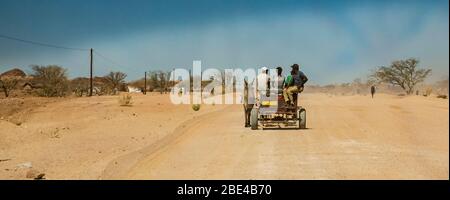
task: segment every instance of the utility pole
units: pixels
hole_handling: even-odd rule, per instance
[[[145,70],[144,79],[144,87],[143,94],[146,95],[147,83],[147,73]]]
[[[91,47],[90,52],[90,95],[88,96],[92,96],[93,94],[93,50]]]

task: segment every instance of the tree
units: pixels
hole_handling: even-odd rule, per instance
[[[356,91],[356,94],[360,94],[361,92],[362,87],[363,89],[363,84],[361,79],[360,78],[356,78],[356,80],[355,78],[351,84],[352,88],[352,89]]]
[[[162,95],[163,91],[165,94],[170,86],[170,72],[165,72],[160,70],[158,71],[149,71],[148,74],[148,86],[151,92],[152,91],[159,91]]]
[[[33,74],[31,75],[33,78],[33,85],[36,85],[37,88],[39,88],[38,93],[41,96],[49,97],[64,96],[66,95],[69,88],[69,82],[67,76],[67,70],[59,66],[55,65],[42,66],[36,65],[32,65]]]
[[[166,74],[163,72],[159,72],[160,89],[160,91],[161,95],[164,91],[165,94],[167,91],[166,92],[167,88],[167,74]]]
[[[79,77],[80,78],[76,78],[70,81],[70,85],[72,90],[72,92],[74,92],[76,96],[82,97],[84,93],[85,94],[88,95],[90,87],[90,83],[89,78]]]
[[[383,66],[378,68],[370,77],[373,78],[378,82],[382,82],[387,83],[394,85],[400,86],[408,95],[413,93],[415,86],[419,83],[423,82],[427,76],[431,73],[431,69],[417,69],[418,64],[419,60],[412,58],[405,60],[401,60],[395,61],[388,67]]]
[[[119,71],[117,72],[113,72],[113,71],[111,72],[105,76],[105,77],[108,82],[109,87],[110,86],[113,91],[114,94],[116,94],[116,91],[119,90],[119,86],[125,83],[125,78],[128,76],[124,73]]]
[[[149,72],[149,78],[148,82],[150,89],[150,91],[154,91],[156,89],[160,87],[160,85],[158,77],[158,73],[154,71],[150,71],[152,72]]]
[[[0,78],[0,89],[2,89],[4,93],[5,97],[8,97],[10,93],[16,86],[19,81],[20,80],[16,77],[2,76]]]

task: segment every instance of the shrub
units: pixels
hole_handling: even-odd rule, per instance
[[[200,110],[200,105],[198,104],[193,104],[192,107],[193,110],[196,111]]]
[[[129,94],[124,94],[126,95],[122,95],[119,99],[119,102],[120,106],[131,106],[133,102],[132,101],[132,96]]]
[[[37,92],[39,96],[52,97],[57,97],[57,96],[61,97],[66,95],[69,90],[69,82],[67,78],[67,73],[66,75],[67,70],[61,67],[56,65],[42,66],[34,65],[32,67],[33,73],[32,75],[34,84],[39,88]]]
[[[104,77],[107,81],[107,83],[111,90],[111,92],[113,95],[117,94],[117,91],[119,91],[122,84],[123,85],[125,82],[125,78],[128,76],[124,73],[122,72],[111,72]]]
[[[447,99],[448,98],[447,95],[441,95],[443,94],[439,95],[438,94],[437,98]]]
[[[90,83],[88,78],[76,78],[72,80],[71,79],[70,83],[72,91],[76,96],[81,97],[84,95],[89,95],[90,87]]]
[[[1,76],[0,77],[0,91],[1,89],[4,93],[5,97],[8,97],[10,93],[16,86],[19,81],[20,78],[15,77]]]
[[[425,91],[424,97],[425,95],[426,97],[431,95],[432,91],[433,91],[432,88],[427,88]]]

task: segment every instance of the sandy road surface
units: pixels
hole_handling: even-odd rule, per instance
[[[242,106],[235,105],[207,117],[199,118],[190,122],[187,126],[179,127],[176,131],[184,133],[160,148],[148,150],[151,151],[125,170],[115,170],[112,166],[109,173],[102,178],[123,179],[449,179],[449,119],[448,100],[434,99],[425,99],[421,97],[403,97],[379,95],[373,100],[366,96],[349,96],[333,97],[322,94],[306,94],[301,98],[307,110],[308,130],[261,130],[253,131],[242,126]]]

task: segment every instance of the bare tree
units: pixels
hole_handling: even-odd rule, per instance
[[[167,78],[165,73],[164,72],[160,72],[158,73],[160,84],[160,93],[162,94],[163,92],[166,93],[167,87]]]
[[[363,84],[360,78],[356,78],[356,80],[355,78],[351,84],[352,88],[352,89],[356,91],[356,94],[360,94],[363,87]]]
[[[108,84],[111,88],[113,92],[113,94],[116,94],[116,91],[119,90],[119,86],[125,83],[125,78],[128,76],[124,73],[119,71],[117,72],[113,72],[113,71],[111,72],[105,76],[105,78],[108,82]]]
[[[159,74],[159,78],[161,90],[164,92],[165,95],[168,91],[170,86],[170,72],[168,72],[160,71]]]
[[[69,82],[67,78],[67,70],[61,67],[56,65],[52,65],[44,66],[32,65],[33,74],[32,75],[34,84],[39,88],[38,93],[39,95],[49,97],[61,96],[65,96],[69,88]]]
[[[168,90],[170,86],[170,72],[158,71],[149,71],[148,76],[148,82],[147,82],[150,89],[150,91],[158,91],[162,94],[163,93],[167,93]]]
[[[158,72],[152,71],[150,72],[149,73],[149,78],[148,82],[150,87],[150,91],[156,91],[154,90],[160,87],[159,77],[158,76]]]
[[[395,61],[388,67],[383,66],[378,68],[370,77],[373,78],[378,82],[382,82],[400,86],[407,94],[412,94],[416,85],[424,81],[427,76],[431,73],[431,69],[417,69],[419,61],[413,58],[409,58],[411,59]]]
[[[88,95],[90,87],[89,80],[88,78],[80,77],[78,78],[76,78],[70,81],[70,83],[72,91],[73,93],[74,91],[75,95],[80,97],[84,94]]]
[[[19,81],[20,80],[16,77],[2,76],[0,76],[0,89],[2,89],[4,93],[5,97],[8,97],[11,91],[16,88],[16,86]]]

